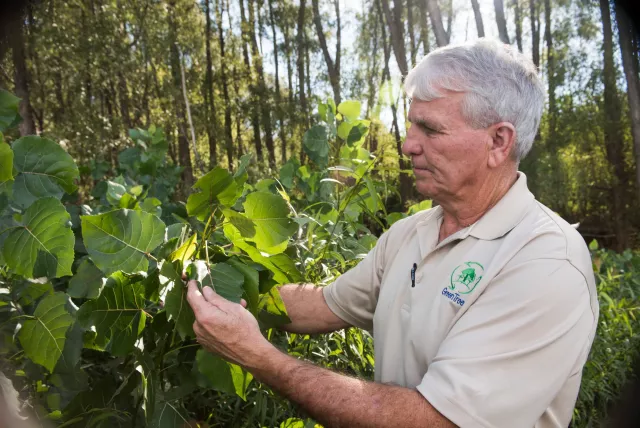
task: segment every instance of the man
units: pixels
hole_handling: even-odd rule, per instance
[[[242,306],[227,302],[205,287],[203,297],[192,282],[188,298],[196,314],[195,333],[205,348],[238,363],[327,426],[361,427],[566,427],[570,422],[580,384],[581,372],[594,337],[599,312],[589,251],[581,237],[570,225],[534,199],[527,188],[525,176],[517,171],[519,162],[531,148],[538,127],[544,103],[544,89],[531,62],[509,46],[483,39],[472,43],[439,49],[426,56],[406,77],[405,88],[412,101],[408,116],[411,123],[402,151],[412,159],[417,191],[439,203],[436,208],[418,213],[394,224],[380,239],[364,260],[324,289],[306,285],[286,285],[280,291],[292,322],[285,328],[291,332],[320,333],[355,326],[373,331],[375,343],[375,383],[354,379],[299,361],[276,350],[260,333],[256,321]]]

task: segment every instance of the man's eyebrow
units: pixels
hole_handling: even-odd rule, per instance
[[[421,117],[409,117],[408,120],[410,123],[415,124],[419,126],[425,127],[429,129],[437,132],[444,133],[444,127],[436,122],[431,121],[428,119]]]

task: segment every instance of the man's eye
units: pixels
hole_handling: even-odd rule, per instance
[[[436,132],[434,129],[427,127],[423,125],[419,127],[425,134],[429,135],[433,135],[437,134],[437,130]]]

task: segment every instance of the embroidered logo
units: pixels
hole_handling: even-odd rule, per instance
[[[451,275],[449,289],[457,294],[468,294],[472,292],[480,281],[484,272],[484,268],[479,262],[465,262],[454,269]]]

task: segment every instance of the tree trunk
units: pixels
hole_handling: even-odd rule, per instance
[[[446,30],[447,40],[451,40],[451,35],[453,16],[453,0],[449,0],[449,2],[447,8],[448,8],[447,15],[447,26]]]
[[[521,13],[520,0],[513,0],[514,10],[515,29],[516,33],[516,41],[519,52],[523,52],[522,35],[522,18]]]
[[[436,43],[438,47],[445,46],[450,42],[448,38],[442,22],[442,18],[440,8],[436,0],[424,0],[426,4],[426,8],[429,14],[436,39]]]
[[[268,3],[273,42],[275,73],[275,100],[276,104],[275,108],[279,123],[279,132],[281,143],[281,158],[283,165],[287,160],[287,144],[285,131],[284,114],[284,110],[282,104],[280,89],[279,74],[278,47],[275,26],[275,19],[273,9],[272,0],[268,0]]]
[[[400,195],[403,206],[410,199],[412,191],[412,181],[408,174],[402,171],[406,170],[407,164],[404,159],[401,150],[402,146],[402,142],[399,130],[397,114],[398,107],[395,100],[392,97],[390,90],[389,95],[392,113],[392,127],[395,131],[394,134],[398,156],[398,165],[400,170],[399,174],[400,182]],[[383,13],[381,4],[386,0],[377,0],[376,5],[380,18],[382,33],[382,40],[384,56],[384,64],[382,81],[390,80],[389,62],[391,54],[391,47],[386,32]]]
[[[14,77],[15,93],[21,100],[19,106],[19,112],[23,120],[19,126],[20,136],[31,135],[36,133],[31,104],[30,102],[29,79],[28,70],[26,64],[26,51],[22,19],[16,19],[7,26],[7,31],[10,39],[10,43],[15,71]]]
[[[393,13],[390,9],[389,4],[389,0],[381,0],[381,4],[391,36],[391,41],[397,64],[403,80],[408,75],[408,66],[406,57],[402,18],[402,0],[394,0],[394,8]]]
[[[600,5],[603,33],[604,66],[603,70],[604,92],[604,111],[605,115],[604,136],[607,157],[613,169],[615,179],[612,185],[612,204],[614,219],[614,232],[616,236],[617,251],[623,251],[627,246],[627,231],[625,210],[626,192],[628,185],[628,178],[625,165],[624,154],[624,143],[621,124],[621,108],[616,85],[616,70],[613,55],[613,38],[610,11],[609,0],[599,0]]]
[[[133,129],[133,126],[130,115],[129,102],[128,88],[122,71],[118,71],[118,92],[120,104],[120,110],[123,122],[124,128],[124,134],[126,135],[129,129]]]
[[[334,62],[328,50],[327,42],[323,31],[321,17],[319,10],[318,0],[312,0],[313,18],[314,24],[319,42],[328,71],[330,83],[332,87],[334,95],[334,100],[337,106],[341,101],[340,74],[340,45],[341,41],[340,28],[340,23],[339,0],[334,0],[337,20],[336,58]]]
[[[175,1],[168,1],[169,8],[168,15],[170,53],[171,73],[172,74],[174,99],[178,139],[178,157],[179,163],[183,168],[182,174],[183,190],[190,189],[194,181],[188,138],[184,104],[181,94],[181,69],[179,50],[177,44],[177,26],[175,18]]]
[[[496,21],[499,33],[499,37],[502,42],[508,44],[510,43],[509,40],[505,15],[504,10],[503,0],[494,0],[494,6],[496,18]]]
[[[242,47],[245,66],[245,76],[249,84],[251,96],[250,102],[251,106],[251,120],[254,137],[254,144],[256,149],[257,161],[262,162],[264,158],[263,156],[262,145],[260,130],[260,102],[257,88],[252,75],[252,70],[248,52],[249,36],[249,26],[245,15],[244,0],[239,0],[241,16]]]
[[[539,29],[539,25],[536,25],[537,17],[536,0],[529,0],[530,17],[530,21],[532,38],[532,60],[537,69],[540,65],[540,54],[539,49],[540,40]]]
[[[297,41],[297,55],[296,62],[298,74],[299,94],[299,98],[302,115],[302,122],[305,132],[309,125],[308,120],[308,109],[304,86],[305,82],[305,52],[306,48],[304,43],[305,37],[305,14],[306,0],[300,0],[299,10],[298,8],[296,43]],[[301,160],[302,158],[305,151],[301,150]]]
[[[211,49],[211,15],[210,4],[211,0],[205,0],[205,31],[206,57],[205,98],[205,112],[207,116],[207,131],[209,147],[209,166],[211,170],[217,163],[217,143],[216,139],[217,131],[217,119],[214,96],[213,85],[213,71]],[[224,65],[224,58],[220,61]]]
[[[474,14],[477,29],[478,37],[485,37],[485,35],[483,21],[480,9],[478,2],[478,0],[471,0],[471,2]]]
[[[635,36],[634,29],[626,12],[618,3],[616,6],[616,17],[619,33],[619,41],[623,66],[626,78],[630,121],[633,140],[636,172],[636,188],[640,201],[640,82],[638,74],[638,52],[633,45],[633,40]]]
[[[225,109],[224,126],[225,130],[224,135],[228,163],[228,167],[231,171],[233,168],[233,160],[234,156],[233,151],[232,123],[231,114],[231,103],[229,95],[227,72],[227,63],[224,33],[222,22],[223,10],[223,2],[220,0],[216,8],[216,21],[218,29],[218,34],[221,62],[221,77]],[[240,138],[239,132],[237,138]]]
[[[545,14],[545,31],[544,35],[547,49],[547,66],[548,74],[547,78],[548,84],[549,110],[549,142],[551,143],[551,147],[556,148],[557,143],[556,138],[556,120],[557,112],[555,91],[556,87],[555,66],[555,59],[552,34],[551,21],[551,11],[550,0],[544,0]]]
[[[252,58],[258,80],[258,98],[262,115],[262,123],[265,133],[265,142],[267,149],[269,166],[274,170],[276,166],[274,144],[271,123],[270,111],[271,107],[268,95],[264,77],[262,57],[259,49],[255,33],[254,0],[248,0],[249,14],[249,22],[250,38],[252,50]]]
[[[421,41],[423,45],[423,55],[427,55],[430,51],[429,42],[429,32],[428,23],[427,8],[423,6],[419,7],[420,15]]]
[[[284,26],[283,30],[285,53],[286,53],[287,69],[288,96],[288,109],[290,109],[293,104],[294,89],[293,88],[293,70],[291,62],[291,51],[292,53],[291,44],[289,29],[290,28],[288,21]]]
[[[409,34],[410,44],[411,66],[414,66],[416,63],[417,50],[415,36],[414,28],[413,9],[413,0],[407,0],[407,30]],[[375,50],[373,54],[375,56]]]

